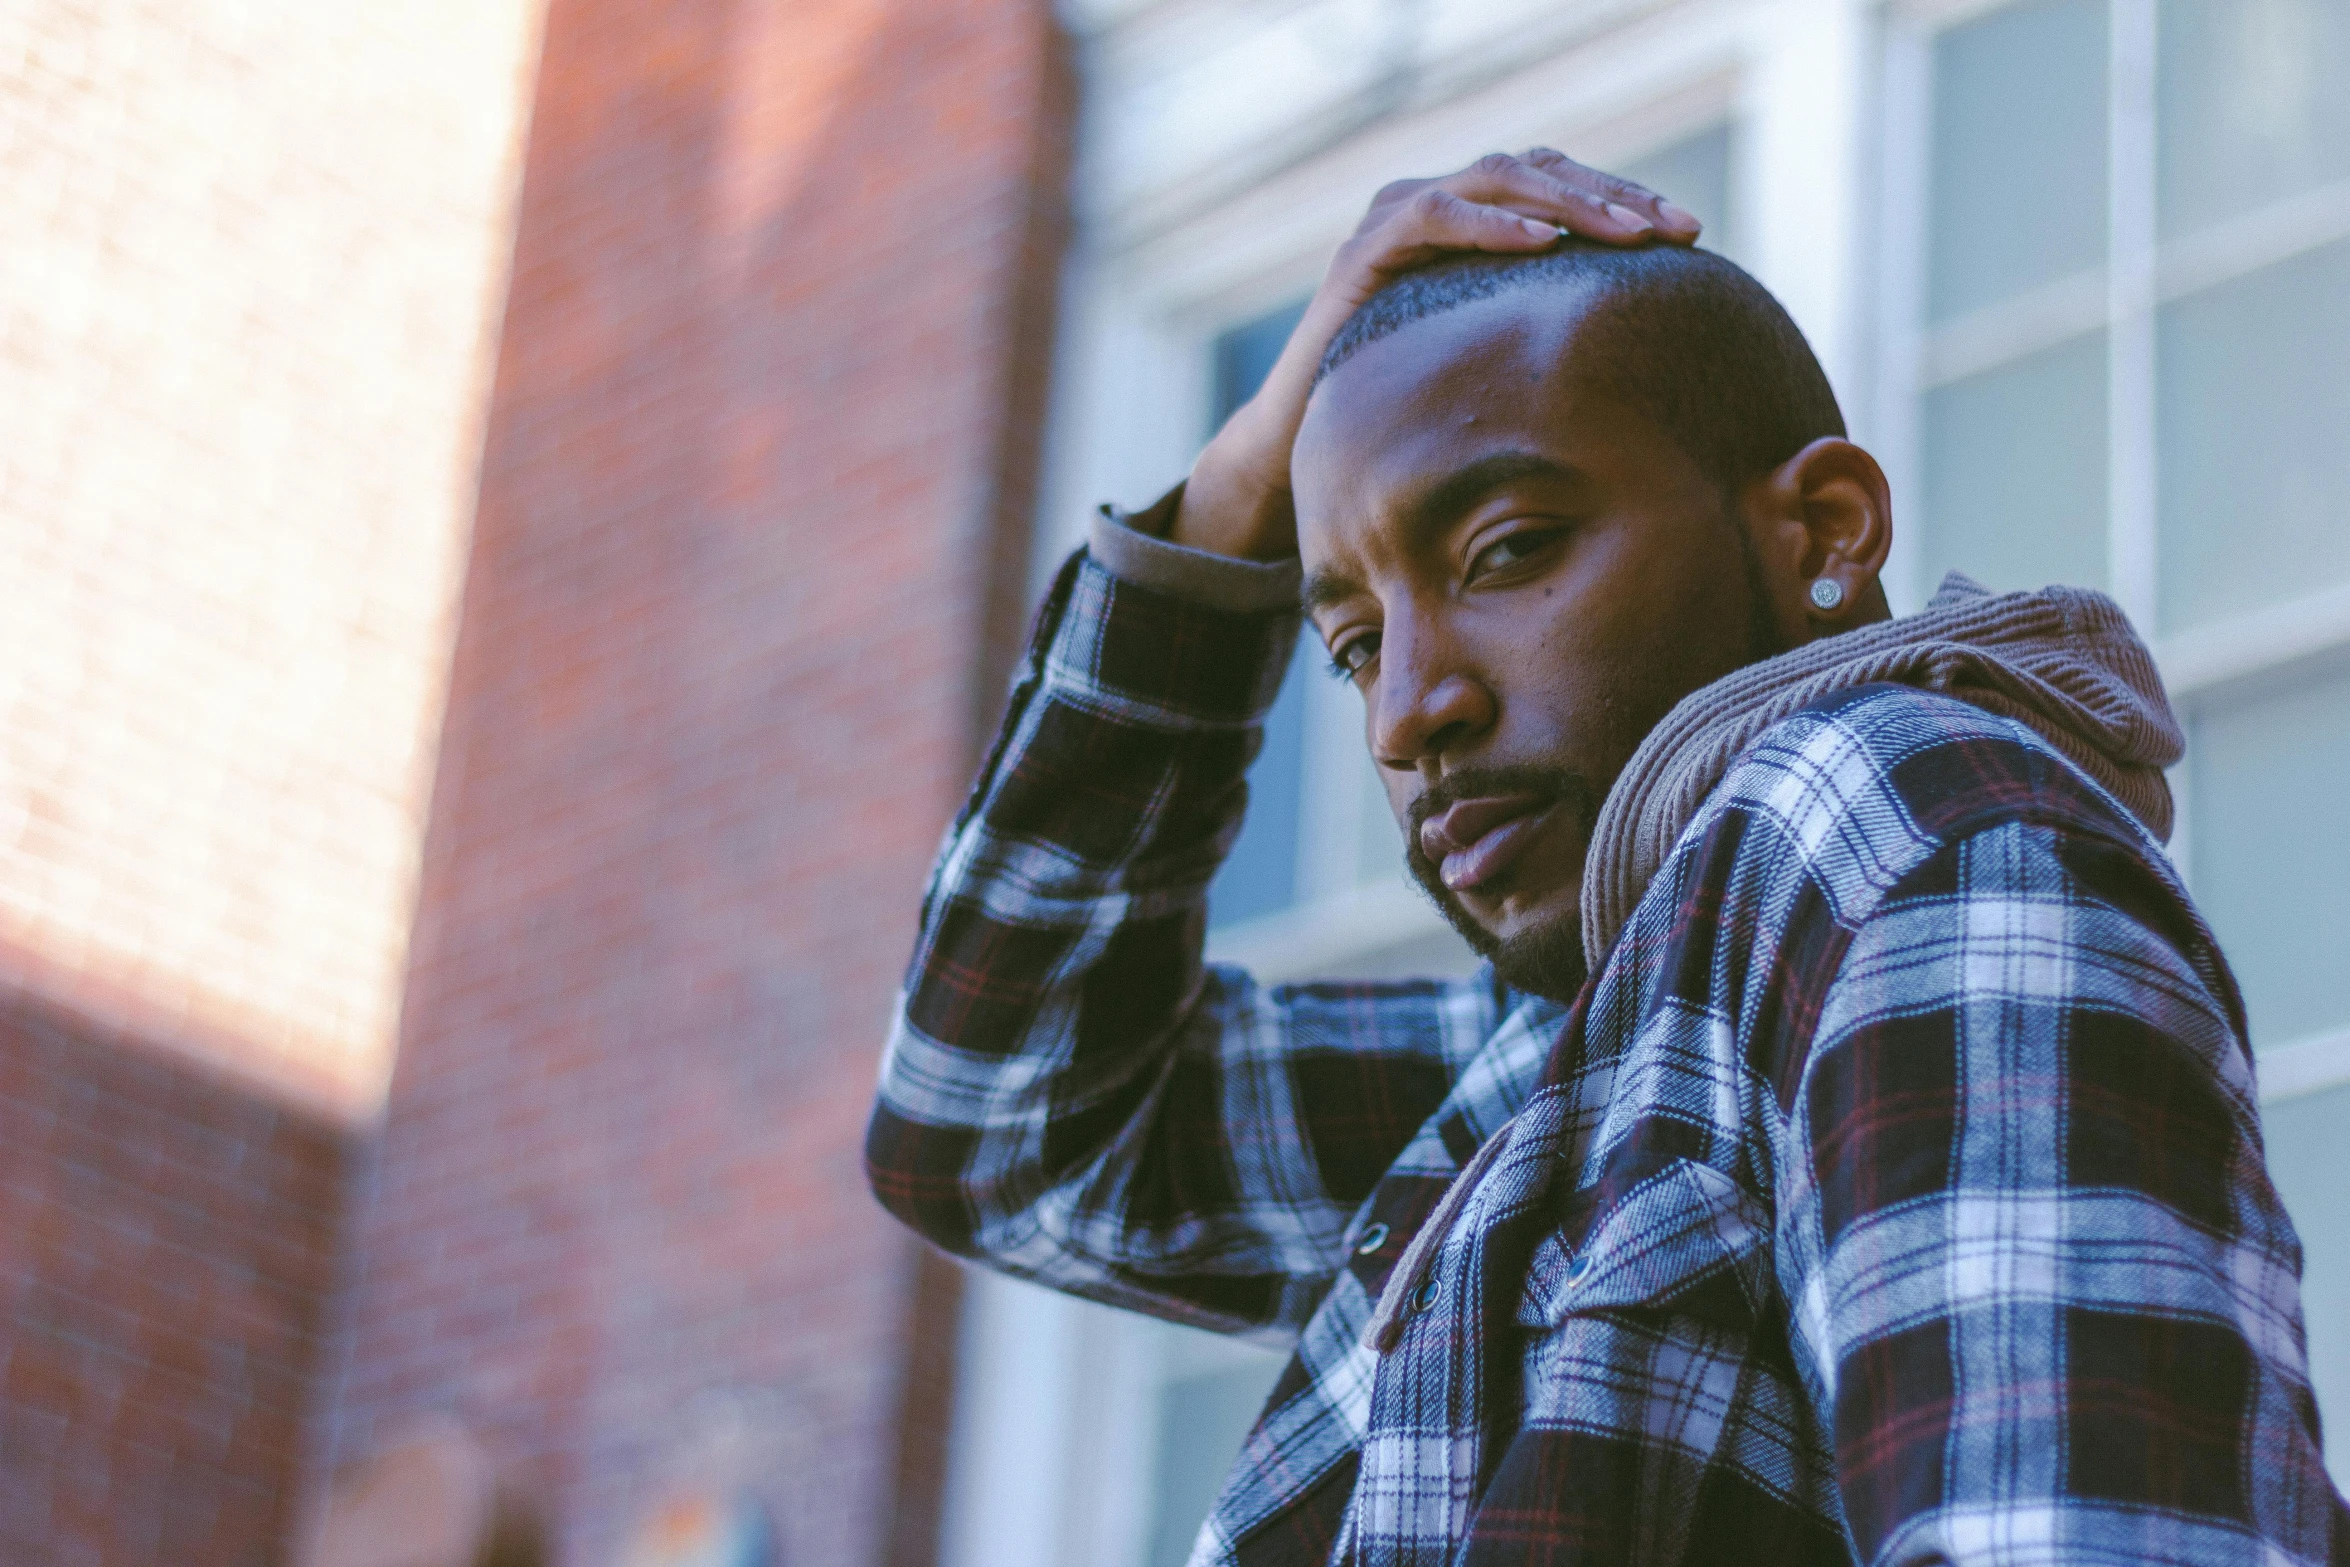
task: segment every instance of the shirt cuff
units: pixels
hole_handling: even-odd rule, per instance
[[[1172,522],[1183,489],[1180,484],[1151,506],[1133,514],[1111,505],[1101,506],[1092,523],[1087,551],[1101,566],[1119,579],[1206,607],[1248,613],[1297,608],[1302,572],[1297,561],[1260,562],[1220,555],[1171,543],[1160,536]]]

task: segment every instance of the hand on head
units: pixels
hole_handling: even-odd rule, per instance
[[[1645,188],[1584,166],[1548,148],[1537,148],[1517,157],[1496,153],[1444,178],[1398,180],[1379,191],[1356,231],[1337,251],[1316,293],[1260,391],[1237,411],[1203,452],[1186,487],[1170,536],[1178,543],[1231,556],[1274,561],[1295,554],[1295,520],[1289,477],[1291,451],[1323,353],[1341,326],[1378,290],[1397,276],[1448,253],[1531,254],[1550,248],[1563,232],[1611,244],[1693,243],[1701,230],[1696,218]]]

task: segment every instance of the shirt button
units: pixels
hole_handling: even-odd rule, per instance
[[[1577,1255],[1570,1261],[1565,1274],[1566,1280],[1570,1285],[1579,1283],[1590,1274],[1593,1266],[1593,1258],[1587,1253]]]
[[[1432,1309],[1436,1303],[1439,1293],[1438,1284],[1433,1278],[1422,1284],[1414,1293],[1409,1302],[1415,1314],[1424,1313]]]
[[[1391,1233],[1390,1226],[1383,1222],[1374,1222],[1363,1231],[1354,1248],[1357,1255],[1368,1256],[1377,1252],[1384,1244]]]

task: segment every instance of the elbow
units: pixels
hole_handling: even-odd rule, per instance
[[[973,1207],[965,1181],[963,1152],[971,1134],[948,1128],[928,1126],[901,1117],[885,1103],[877,1105],[869,1123],[863,1152],[867,1185],[882,1208],[926,1240],[955,1255],[973,1256],[976,1226]]]

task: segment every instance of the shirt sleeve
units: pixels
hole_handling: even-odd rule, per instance
[[[2012,822],[1950,844],[1896,888],[1856,931],[1828,994],[1792,1106],[1797,1168],[1781,1172],[1782,1267],[1799,1341],[1821,1382],[1846,1514],[1860,1561],[1876,1563],[2321,1562],[2350,1545],[2322,1460],[2299,1306],[2300,1248],[2265,1170],[2254,1088],[2233,987],[2197,917],[2148,849]]]
[[[1207,1326],[1281,1337],[1300,1327],[1339,1265],[1347,1220],[1495,1028],[1501,999],[1488,981],[1259,987],[1245,972],[1202,962],[1207,886],[1240,826],[1248,766],[1297,635],[1296,571],[1184,551],[1110,516],[1062,570],[1044,608],[997,744],[936,862],[866,1141],[868,1174],[883,1205],[941,1247],[1058,1288]]]

